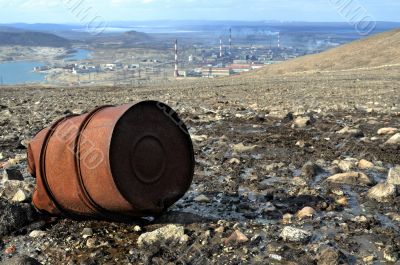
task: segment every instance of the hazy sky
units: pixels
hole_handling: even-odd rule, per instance
[[[210,0],[79,0],[0,0],[0,23],[23,22],[48,22],[52,23],[79,22],[79,15],[83,16],[81,12],[87,11],[88,16],[98,16],[107,21],[124,20],[134,21],[141,20],[174,19],[179,20],[193,19],[198,20],[269,20],[292,21],[346,21],[355,9],[379,21],[400,21],[400,0],[394,0]],[[340,4],[343,4],[348,1],[347,9],[340,9]],[[74,5],[79,8],[73,9]]]

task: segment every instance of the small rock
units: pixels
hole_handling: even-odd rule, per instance
[[[229,237],[223,240],[225,245],[232,244],[238,244],[246,242],[249,240],[246,235],[245,235],[239,230],[235,230]]]
[[[236,158],[232,158],[229,162],[231,164],[240,164],[240,160]]]
[[[255,118],[257,121],[261,121],[261,122],[266,120],[266,115],[267,117],[266,113],[261,112],[257,114]]]
[[[23,190],[19,189],[15,194],[12,199],[12,201],[17,202],[24,202],[28,200],[26,199],[28,199],[26,194]]]
[[[283,257],[281,255],[275,254],[269,254],[268,257],[274,260],[281,261],[282,261]]]
[[[330,265],[343,264],[347,264],[346,256],[345,256],[341,251],[329,246],[324,246],[317,252],[319,252],[317,256],[317,265]]]
[[[306,142],[304,140],[301,140],[297,141],[295,145],[301,148],[304,148],[306,146]]]
[[[389,172],[388,176],[387,181],[389,184],[398,185],[400,185],[400,166],[396,166],[396,167],[390,169]]]
[[[210,201],[210,199],[206,196],[202,194],[203,195],[200,195],[195,198],[194,197],[194,201],[201,203],[209,203]]]
[[[73,109],[72,112],[72,114],[77,115],[82,115],[84,112],[84,110],[80,109]]]
[[[301,175],[308,180],[313,180],[316,175],[322,171],[322,169],[316,164],[312,162],[308,162],[302,166]]]
[[[358,161],[357,159],[351,158],[346,158],[346,159],[339,161],[338,166],[342,172],[348,172],[354,170],[356,168]]]
[[[137,232],[141,232],[142,230],[140,226],[136,225],[134,228],[134,231]]]
[[[346,126],[342,129],[336,132],[337,134],[344,135],[349,135],[353,137],[359,138],[364,137],[364,133],[361,130],[357,129],[352,129]]]
[[[92,228],[84,228],[81,234],[82,234],[83,238],[87,238],[93,236],[93,232]]]
[[[346,172],[348,173],[343,173],[334,175],[328,178],[327,181],[330,182],[343,184],[356,185],[366,186],[367,185],[372,185],[374,184],[374,180],[366,175],[366,174],[359,172]]]
[[[364,159],[363,159],[359,161],[358,164],[358,168],[362,170],[366,170],[371,169],[374,167],[374,164],[371,162]]]
[[[7,248],[6,248],[4,252],[8,255],[8,254],[12,254],[15,253],[16,249],[16,246],[12,245],[10,246]]]
[[[311,233],[302,229],[299,229],[294,227],[286,226],[282,231],[280,235],[281,238],[286,241],[293,242],[306,242],[310,240],[312,235]]]
[[[169,246],[173,245],[185,243],[180,240],[185,235],[183,226],[168,225],[151,232],[145,233],[139,236],[137,243],[140,248],[151,246],[160,247],[158,246],[165,245]]]
[[[398,133],[393,136],[387,141],[386,141],[385,145],[396,145],[400,144],[400,133]]]
[[[389,127],[387,128],[382,128],[378,130],[377,134],[380,135],[392,135],[398,132],[398,129],[396,128]]]
[[[14,167],[9,167],[11,168],[6,168],[3,173],[3,181],[6,180],[16,180],[23,181],[24,179],[22,174],[19,170]]]
[[[216,232],[214,233],[221,234],[225,231],[225,228],[222,226],[219,227],[213,230]]]
[[[4,158],[3,153],[0,152],[0,160]]]
[[[368,191],[368,195],[367,196],[371,199],[373,199],[379,202],[388,202],[396,196],[396,188],[397,187],[392,184],[386,183],[379,183]]]
[[[86,242],[86,246],[89,248],[94,248],[96,245],[96,239],[92,238],[88,238]]]
[[[304,207],[303,209],[299,211],[296,215],[296,217],[300,220],[307,218],[312,218],[316,213],[316,211],[311,207]]]
[[[363,262],[367,263],[369,264],[373,262],[376,258],[374,255],[371,255],[363,257]]]
[[[312,124],[312,119],[309,117],[299,117],[295,119],[292,125],[292,128],[304,128]]]
[[[238,143],[240,144],[233,145],[233,151],[237,153],[253,152],[258,146],[256,145],[250,146],[246,146],[242,143]]]
[[[336,200],[336,203],[342,206],[348,206],[348,199],[344,196],[341,197]]]
[[[39,230],[36,230],[32,231],[29,235],[30,237],[35,238],[43,237],[47,235],[48,234],[44,231]]]
[[[287,224],[291,224],[293,220],[293,215],[289,213],[287,213],[283,215],[282,220],[282,224],[287,225]]]
[[[388,246],[387,245],[384,251],[384,259],[390,262],[392,262],[394,263],[398,261],[400,257],[399,250],[395,250],[395,249],[396,248],[391,245]]]
[[[338,196],[343,196],[344,194],[344,192],[342,190],[338,189],[333,189],[332,188],[331,193],[334,194]]]
[[[191,135],[192,140],[196,142],[202,142],[207,140],[208,138],[208,136],[206,135]]]
[[[368,222],[368,220],[365,216],[361,215],[359,216],[357,216],[351,219],[353,221],[359,223],[364,223]]]
[[[262,234],[260,233],[256,233],[250,240],[252,244],[252,245],[256,245],[259,244],[264,241],[266,237]]]

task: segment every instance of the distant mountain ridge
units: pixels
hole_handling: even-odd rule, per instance
[[[288,61],[273,65],[266,66],[255,72],[251,75],[281,74],[298,72],[317,71],[334,71],[354,69],[379,67],[400,64],[400,29],[394,30],[382,33],[328,50],[318,54],[304,56]]]
[[[30,31],[22,31],[17,29],[14,31],[10,28],[4,27],[0,27],[0,46],[12,45],[29,46],[57,47],[71,47],[71,42],[66,39],[53,34],[47,33],[38,32]]]

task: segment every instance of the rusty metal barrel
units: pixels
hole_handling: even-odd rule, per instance
[[[29,171],[37,179],[36,187],[33,197],[33,204],[40,211],[55,215],[78,217],[117,219],[124,219],[134,217],[153,216],[161,214],[183,196],[191,185],[194,169],[194,153],[191,138],[185,125],[171,108],[161,102],[145,101],[139,103],[120,106],[102,106],[87,114],[64,117],[51,126],[41,131],[30,143],[28,149],[28,159]]]

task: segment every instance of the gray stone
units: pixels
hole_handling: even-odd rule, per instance
[[[96,239],[92,238],[88,238],[86,242],[86,246],[89,248],[94,248],[96,245],[97,244]]]
[[[355,185],[359,185],[363,186],[376,184],[375,183],[375,181],[371,178],[365,174],[360,172],[346,172],[348,173],[343,173],[334,175],[328,178],[327,180],[328,182],[344,184]]]
[[[172,224],[160,228],[156,230],[151,232],[145,233],[139,236],[137,243],[140,248],[149,247],[147,246],[159,247],[164,245],[169,246],[184,243],[186,242],[188,238],[185,235],[183,226],[177,226]]]
[[[12,201],[19,202],[26,202],[28,198],[26,194],[23,190],[19,189],[18,190],[15,194],[12,199]]]
[[[240,144],[233,145],[233,152],[240,153],[251,152],[255,151],[255,149],[259,146],[255,145],[246,146],[242,143],[238,143]]]
[[[396,133],[398,134],[393,135],[390,139],[386,141],[385,145],[399,145],[400,143],[400,133]]]
[[[400,166],[396,166],[396,167],[390,169],[388,176],[387,181],[389,184],[398,185],[400,185]]]
[[[207,196],[203,195],[201,195],[197,196],[195,199],[194,197],[194,201],[202,203],[209,203],[210,201],[210,200]]]
[[[38,238],[46,236],[48,234],[44,231],[39,230],[35,230],[33,231],[28,235],[33,238]]]
[[[309,232],[305,230],[293,227],[287,226],[285,226],[280,235],[281,238],[286,241],[293,242],[306,242],[310,240],[312,236],[313,235]]]
[[[373,199],[379,202],[388,202],[393,199],[396,195],[397,194],[396,187],[395,185],[387,183],[379,183],[368,191],[368,195],[367,196],[371,199]]]
[[[372,169],[374,166],[375,165],[371,162],[367,160],[363,159],[361,159],[358,163],[357,165],[359,169],[364,170]]]
[[[346,159],[339,161],[338,166],[341,170],[343,172],[348,172],[354,170],[357,166],[358,160],[353,158],[346,158]]]
[[[304,128],[308,126],[309,125],[311,125],[312,121],[313,120],[309,117],[299,117],[295,119],[293,123],[292,128]]]
[[[377,135],[392,135],[398,132],[398,129],[397,128],[389,127],[387,128],[383,128],[379,129],[377,133],[379,134]]]
[[[344,128],[336,132],[337,134],[344,135],[349,135],[353,137],[359,138],[364,137],[364,133],[359,129],[350,128],[348,127],[344,127]]]
[[[83,238],[87,238],[88,237],[93,236],[93,232],[92,228],[84,228],[82,232],[82,234]]]

